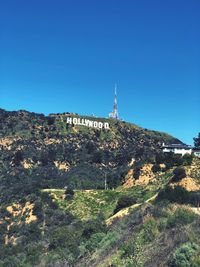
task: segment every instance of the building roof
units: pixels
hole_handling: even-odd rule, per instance
[[[184,144],[171,144],[167,145],[163,145],[163,148],[176,149],[174,148],[179,149],[192,149],[192,146],[191,146]]]
[[[193,152],[200,152],[200,148],[193,148]]]

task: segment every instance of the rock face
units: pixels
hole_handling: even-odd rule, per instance
[[[184,178],[178,183],[177,184],[177,185],[182,187],[186,189],[188,191],[196,191],[200,190],[200,184],[196,183],[198,182],[193,178],[187,177],[188,178]]]
[[[168,143],[180,142],[180,141],[166,134],[141,128],[133,124],[110,119],[99,118],[95,118],[95,121],[99,121],[109,124],[109,129],[100,129],[79,125],[67,124],[69,116],[74,117],[74,116],[94,121],[93,117],[86,117],[75,115],[71,113],[53,114],[46,116],[25,111],[18,111],[10,112],[0,109],[0,143],[1,155],[0,162],[4,162],[2,171],[5,176],[20,175],[22,178],[27,176],[31,178],[39,177],[42,187],[61,187],[72,183],[74,187],[95,188],[104,188],[105,172],[109,181],[111,187],[118,184],[124,179],[125,173],[131,169],[136,162],[140,161],[144,162],[155,157],[157,153],[161,152],[161,146],[163,142]],[[113,177],[115,177],[115,185],[113,183]],[[13,166],[15,170],[13,173]]]
[[[128,172],[128,173],[125,178],[126,180],[125,184],[124,182],[124,187],[127,188],[137,185],[146,185],[155,178],[155,175],[152,170],[153,164],[145,164],[141,167],[140,172],[140,173],[137,179],[134,178],[134,173],[135,173],[134,169],[130,169]]]
[[[7,216],[3,219],[7,222],[6,231],[7,229],[7,233],[9,233],[11,228],[18,227],[22,225],[22,219],[21,221],[22,216],[24,218],[24,222],[25,224],[29,224],[36,221],[37,219],[38,218],[34,215],[33,214],[34,204],[30,203],[31,202],[26,202],[22,207],[22,205],[18,203],[14,203],[10,206],[6,206]],[[4,237],[4,245],[8,245],[9,243],[15,245],[19,242],[19,238],[16,233],[12,233],[14,234],[6,234]],[[0,225],[4,223],[3,220],[0,220]]]

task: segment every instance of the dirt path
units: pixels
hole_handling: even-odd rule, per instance
[[[149,203],[151,201],[155,200],[158,195],[158,193],[156,193],[156,194],[152,196],[152,197],[141,203],[138,203],[131,206],[123,209],[118,212],[106,220],[106,225],[111,225],[115,219],[119,218],[123,218],[125,216],[129,215],[132,210],[144,204],[145,203]]]

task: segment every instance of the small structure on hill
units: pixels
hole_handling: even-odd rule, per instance
[[[175,154],[179,154],[183,156],[183,155],[188,154],[192,154],[193,150],[192,151],[192,146],[190,146],[183,144],[173,144],[165,145],[164,142],[162,148],[164,153],[168,153],[171,152]]]

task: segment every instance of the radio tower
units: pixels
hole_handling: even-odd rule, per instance
[[[115,85],[115,90],[114,99],[113,110],[109,115],[109,117],[113,119],[117,119],[118,121],[119,117],[118,115],[117,100],[117,85]]]

